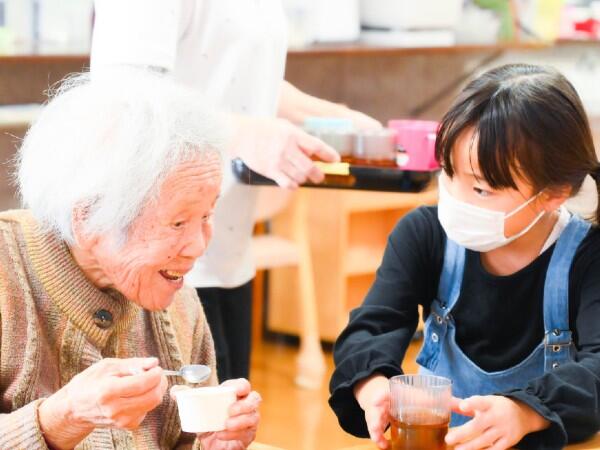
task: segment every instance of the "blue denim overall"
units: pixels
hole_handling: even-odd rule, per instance
[[[515,366],[502,371],[486,372],[479,367],[464,354],[456,342],[456,329],[452,315],[452,311],[459,298],[465,263],[465,249],[447,238],[444,260],[437,297],[431,304],[431,312],[425,323],[424,344],[417,358],[421,373],[447,377],[453,381],[453,395],[462,399],[475,395],[491,395],[523,387],[531,380],[542,375],[573,359],[576,351],[572,339],[572,333],[569,327],[569,274],[573,259],[577,249],[589,230],[590,224],[578,217],[573,215],[556,243],[545,279],[543,308],[545,335],[544,339],[527,358]],[[469,417],[453,414],[451,421],[451,426],[457,426],[469,421]]]

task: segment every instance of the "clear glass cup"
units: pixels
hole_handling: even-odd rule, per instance
[[[445,437],[447,433],[451,415],[452,381],[442,377],[423,375],[400,375],[390,379],[390,414],[392,433],[392,450],[446,450]]]
[[[387,129],[366,132],[364,131],[358,134],[357,141],[354,151],[354,161],[357,165],[397,167],[397,130]]]

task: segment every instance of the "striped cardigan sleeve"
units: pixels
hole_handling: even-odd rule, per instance
[[[49,450],[39,424],[38,415],[38,408],[43,399],[38,399],[10,413],[0,413],[0,450]]]
[[[39,423],[38,412],[39,405],[45,399],[38,399],[10,413],[5,413],[0,408],[0,450],[49,450],[45,440]],[[0,326],[0,350],[2,341],[2,327]],[[0,313],[0,324],[2,323],[2,317]],[[4,286],[1,286],[2,291],[5,291]],[[0,384],[0,393],[3,387]]]

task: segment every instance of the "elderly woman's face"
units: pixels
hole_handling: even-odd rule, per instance
[[[157,200],[149,203],[131,226],[124,246],[114,246],[114,240],[100,237],[93,249],[95,259],[100,265],[108,285],[119,291],[130,300],[149,310],[165,309],[172,301],[175,293],[183,286],[183,276],[192,269],[195,260],[204,253],[212,234],[212,217],[221,182],[221,163],[217,154],[209,154],[201,159],[179,165],[165,180]]]

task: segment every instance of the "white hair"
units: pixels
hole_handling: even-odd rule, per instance
[[[207,108],[205,99],[200,93],[177,84],[170,78],[144,69],[116,68],[99,74],[80,73],[65,80],[57,90],[25,137],[18,154],[17,182],[23,205],[30,209],[41,225],[70,244],[74,243],[72,224],[74,210],[79,206],[87,209],[85,231],[91,235],[117,231],[123,239],[128,228],[149,199],[156,195],[164,179],[175,166],[212,152],[221,152],[226,135],[225,128],[227,123],[217,114]]]

